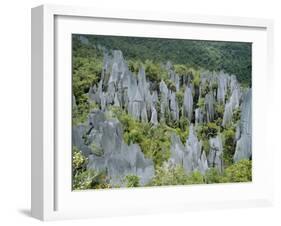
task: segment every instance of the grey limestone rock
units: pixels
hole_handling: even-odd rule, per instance
[[[203,151],[201,155],[200,159],[198,159],[198,169],[200,173],[204,175],[207,171],[209,169],[208,164],[207,158],[205,152]]]
[[[218,169],[218,170],[222,172],[223,170],[223,152],[222,139],[220,135],[215,136],[217,137],[212,138],[211,137],[209,141],[210,147],[210,149],[208,157],[208,163],[209,167],[214,167]]]
[[[184,97],[183,106],[184,114],[189,120],[190,121],[191,121],[193,113],[193,100],[192,91],[190,87],[186,86],[185,93],[184,92]]]
[[[137,175],[140,179],[140,184],[143,185],[147,184],[152,178],[154,175],[154,166],[152,160],[145,158],[138,144],[132,144],[128,145],[124,143],[123,138],[122,139],[123,134],[120,122],[116,119],[102,121],[99,130],[94,129],[91,133],[91,144],[88,146],[92,149],[89,155],[89,159],[87,167],[89,169],[93,169],[99,171],[106,171],[109,178],[110,182],[113,186],[125,186],[125,177],[128,175]]]
[[[218,102],[221,103],[225,103],[225,98],[227,90],[227,75],[225,73],[221,72],[220,73],[217,78],[218,79],[217,84],[218,82],[217,98]]]
[[[236,148],[234,156],[234,161],[236,162],[242,159],[250,159],[252,155],[252,120],[251,116],[252,112],[252,105],[251,107],[252,98],[251,89],[249,89],[245,95],[245,97],[241,106],[241,110],[240,129],[240,138],[237,142]]]
[[[184,147],[178,135],[174,134],[171,137],[171,154],[170,161],[175,165],[182,165],[186,173],[190,173],[197,170],[201,172],[204,175],[209,168],[205,152],[201,153],[202,145],[200,141],[199,142],[192,124],[190,127],[190,131],[189,136]]]
[[[197,125],[203,123],[204,118],[204,114],[202,109],[200,108],[196,108],[195,111],[195,125]]]
[[[191,124],[189,130],[189,135],[185,145],[187,154],[183,161],[183,165],[184,169],[188,172],[191,172],[198,168],[198,160],[200,159],[201,155],[202,144],[198,140],[198,139],[194,130],[193,124]]]
[[[91,150],[85,143],[85,138],[87,133],[89,129],[86,125],[82,124],[75,126],[73,126],[72,131],[72,145],[76,147],[81,151],[82,151],[84,155],[88,156],[91,152]]]
[[[179,136],[175,134],[172,134],[171,139],[171,156],[170,158],[175,165],[183,165],[183,161],[185,154],[185,148],[181,141]]]
[[[214,100],[213,94],[214,93],[210,92],[205,96],[205,104],[206,112],[207,122],[212,122],[214,119],[214,112],[215,114],[214,110],[215,98]]]
[[[72,107],[73,109],[77,108],[76,100],[75,95],[72,95]]]
[[[114,106],[119,107],[121,106],[118,96],[118,93],[115,93],[114,100]]]
[[[233,114],[232,104],[233,103],[230,102],[226,103],[224,111],[222,126],[225,127],[227,127],[231,122]]]
[[[172,92],[170,96],[170,108],[172,116],[172,118],[174,121],[179,120],[179,109],[178,104],[176,100],[176,96],[175,92]]]
[[[150,123],[154,124],[152,125],[157,125],[158,123],[157,111],[156,110],[153,105],[152,107],[152,111]]]
[[[146,106],[144,103],[141,109],[141,120],[144,124],[145,123],[148,121],[147,111]]]

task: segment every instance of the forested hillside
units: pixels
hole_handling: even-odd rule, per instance
[[[216,42],[143,38],[92,36],[73,35],[72,43],[73,109],[72,113],[73,123],[72,133],[73,155],[73,189],[87,189],[169,185],[201,184],[251,181],[252,154],[251,139],[252,126],[251,121],[251,43]]]
[[[144,62],[148,59],[156,63],[164,62],[168,59],[175,64],[182,64],[195,69],[203,69],[213,71],[218,71],[223,70],[230,74],[235,74],[240,83],[251,86],[251,56],[252,52],[251,50],[252,46],[250,43],[234,42],[199,41],[198,40],[164,39],[130,37],[96,36],[86,35],[84,40],[95,47],[104,47],[111,50],[117,49],[118,50],[122,50],[125,59],[138,60]],[[75,42],[79,39],[79,35],[74,38],[74,42]],[[79,47],[74,54],[79,54]]]

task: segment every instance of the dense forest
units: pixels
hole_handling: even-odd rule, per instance
[[[182,64],[197,69],[206,69],[212,71],[218,71],[223,70],[230,74],[235,74],[240,83],[251,86],[251,56],[252,52],[251,50],[252,46],[250,43],[236,42],[201,41],[195,40],[171,39],[142,38],[136,37],[125,37],[103,36],[93,36],[89,35],[87,36],[83,36],[82,40],[84,44],[91,43],[95,48],[102,47],[113,50],[116,49],[122,50],[125,59],[144,62],[148,59],[156,63],[165,62],[169,59],[171,61],[175,64]],[[79,40],[78,35],[73,41],[77,43]],[[78,44],[76,53],[79,54],[79,46]]]
[[[251,44],[247,43],[145,38],[81,35],[72,35],[73,114],[73,162],[73,189],[82,189],[128,187],[235,182],[251,182]]]

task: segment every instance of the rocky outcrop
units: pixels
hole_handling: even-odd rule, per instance
[[[87,122],[73,127],[72,137],[74,146],[81,150],[90,160],[86,168],[101,171],[105,171],[111,184],[115,186],[124,186],[124,178],[128,175],[139,175],[141,185],[147,185],[154,175],[154,165],[151,159],[147,159],[138,144],[126,144],[123,140],[123,133],[121,123],[115,118],[106,117],[112,106],[119,108],[130,115],[136,120],[156,127],[165,123],[171,127],[185,123],[189,125],[189,135],[184,145],[179,136],[174,133],[171,137],[171,144],[170,148],[171,154],[169,161],[175,165],[181,165],[187,174],[197,170],[204,175],[208,169],[213,167],[223,172],[223,140],[221,135],[207,134],[207,138],[198,133],[203,126],[221,126],[221,132],[233,125],[235,132],[235,141],[236,149],[233,158],[234,162],[244,159],[250,159],[252,154],[251,127],[251,89],[245,93],[234,75],[229,75],[223,72],[200,71],[200,87],[192,82],[192,76],[179,75],[175,72],[171,62],[161,66],[166,70],[168,76],[164,77],[160,82],[150,81],[150,76],[146,76],[145,68],[141,66],[137,72],[130,71],[121,51],[116,50],[111,53],[105,52],[103,66],[100,81],[89,89],[88,95],[90,103],[96,103],[99,109],[94,110],[89,114]],[[241,115],[240,122],[234,121],[234,116],[241,108]],[[75,99],[73,95],[73,109],[77,108]],[[209,141],[209,148],[205,143]],[[202,144],[204,140],[204,149]]]
[[[183,108],[184,116],[186,116],[189,120],[190,121],[192,120],[193,110],[193,100],[192,91],[190,87],[186,86],[185,92],[184,93]]]
[[[189,135],[185,145],[185,147],[182,143],[178,135],[174,134],[172,135],[171,140],[171,156],[170,161],[174,164],[183,166],[184,169],[186,173],[190,173],[194,171],[200,171],[203,175],[209,169],[208,164],[205,152],[203,151],[202,150],[202,146],[201,142],[199,142],[195,132],[192,124],[189,129]]]
[[[140,184],[145,185],[151,180],[154,175],[154,166],[152,160],[145,158],[138,144],[133,144],[127,145],[123,140],[123,133],[121,123],[116,119],[106,119],[105,113],[100,110],[95,110],[90,114],[87,125],[73,126],[73,145],[82,150],[85,155],[88,156],[88,162],[87,169],[93,169],[97,171],[106,172],[111,185],[116,186],[124,186],[126,182],[124,179],[127,175],[137,175],[140,179]]]
[[[223,151],[222,140],[220,135],[218,135],[214,138],[210,138],[209,142],[210,148],[208,158],[208,165],[211,167],[217,168],[218,170],[222,172],[223,170]]]
[[[207,122],[212,122],[214,119],[215,110],[214,109],[215,100],[214,99],[213,94],[214,93],[210,92],[205,96],[205,102],[206,114]]]
[[[250,89],[246,92],[241,108],[241,113],[240,126],[239,124],[240,130],[239,128],[240,137],[237,142],[235,153],[233,158],[235,162],[236,162],[242,159],[250,159],[252,156],[252,116],[251,118],[252,112],[252,98],[251,89]]]

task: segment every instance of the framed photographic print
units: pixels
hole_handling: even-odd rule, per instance
[[[271,84],[272,44],[272,34],[273,26],[271,20],[244,18],[166,14],[154,14],[142,12],[122,12],[74,7],[45,5],[32,9],[32,216],[44,220],[151,213],[195,209],[218,208],[269,205],[272,201],[272,179],[268,176],[272,171],[272,151],[268,149],[266,135],[266,123],[268,107],[264,107]]]

